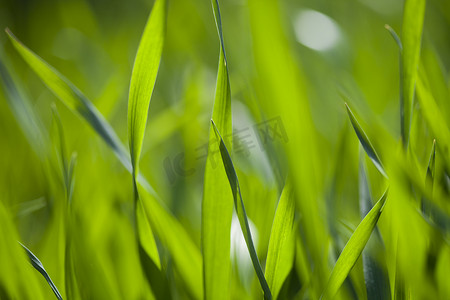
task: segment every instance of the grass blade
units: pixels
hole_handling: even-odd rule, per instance
[[[223,139],[213,120],[211,120],[213,126],[218,140],[220,144],[220,151],[227,176],[233,195],[235,208],[250,255],[254,268],[263,290],[265,299],[272,299],[271,292],[265,278],[254,246],[246,212],[245,209],[237,176],[230,156]]]
[[[333,269],[325,289],[322,294],[321,299],[332,299],[335,295],[351,270],[360,256],[375,227],[384,207],[387,197],[388,191],[386,191],[358,226],[350,238],[340,255]]]
[[[401,113],[401,133],[404,146],[407,147],[409,140],[409,136],[412,117],[412,113],[415,87],[420,56],[420,50],[426,2],[425,0],[406,0],[404,6],[402,33],[402,41],[403,47],[401,60],[402,86],[402,90],[401,105],[400,109]]]
[[[231,272],[230,251],[230,233],[233,207],[232,196],[228,183],[224,166],[216,161],[218,152],[213,148],[217,146],[214,129],[211,123],[209,134],[209,147],[204,176],[202,207],[202,242],[204,287],[205,299],[230,299],[230,276]],[[220,43],[220,48],[217,80],[212,118],[217,121],[218,129],[228,135],[232,133],[230,84],[226,60],[219,6],[217,0],[211,0]],[[231,138],[229,146],[231,148]]]
[[[426,189],[427,189],[432,193],[433,186],[434,180],[435,169],[435,165],[436,147],[435,149],[436,144],[436,140],[433,140],[433,143],[430,155],[429,162],[427,167],[425,183],[426,185]],[[427,203],[422,200],[421,207],[422,211],[425,215],[429,215],[428,211],[425,204]]]
[[[131,171],[131,165],[128,154],[117,135],[109,124],[95,107],[80,90],[61,74],[18,40],[10,30],[5,29],[14,47],[26,62],[54,94],[59,99],[69,108],[77,113],[85,119],[102,138],[108,144],[125,167]]]
[[[375,233],[368,240],[366,248],[362,253],[363,257],[362,261],[363,265],[364,278],[368,300],[385,299],[391,299],[391,294],[389,280],[386,273],[387,267],[384,260],[385,248],[381,235],[377,227],[374,228]],[[363,155],[361,155],[359,170],[359,184],[360,210],[361,218],[364,218],[370,211],[372,204],[367,175],[364,163]]]
[[[166,18],[166,0],[156,0],[143,34],[140,43],[136,56],[131,77],[128,106],[128,128],[129,144],[133,169],[133,176],[137,178],[138,170],[138,163],[142,147],[147,119],[149,106],[157,75],[161,58],[164,41],[164,37]]]
[[[42,275],[46,280],[50,286],[54,293],[57,298],[57,299],[61,300],[63,299],[57,288],[51,279],[41,262],[29,249],[22,244],[20,242],[20,244],[25,250],[29,258],[32,265],[38,272],[42,274]]]
[[[274,299],[277,299],[278,294],[292,267],[294,262],[295,240],[294,220],[295,212],[295,201],[292,189],[289,183],[287,183],[284,188],[277,207],[271,231],[265,270],[265,276]]]
[[[366,153],[380,172],[384,177],[388,178],[388,177],[376,151],[372,145],[368,137],[364,131],[355,117],[353,113],[347,104],[346,102],[345,105],[351,122],[357,136]]]

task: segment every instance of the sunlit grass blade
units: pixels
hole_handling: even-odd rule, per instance
[[[409,140],[410,128],[411,124],[415,85],[417,76],[417,71],[420,58],[420,51],[426,2],[425,0],[406,0],[404,4],[402,31],[402,43],[403,47],[401,59],[402,86],[402,94],[400,107],[401,115],[401,133],[404,146],[407,147]]]
[[[322,294],[321,299],[333,299],[344,281],[360,256],[375,227],[382,212],[387,198],[388,191],[386,191],[358,226],[342,251],[333,269],[325,289]]]
[[[213,120],[211,121],[215,131],[217,140],[220,144],[219,148],[227,176],[233,195],[235,208],[240,224],[254,268],[264,293],[265,299],[272,299],[271,291],[270,290],[261,267],[254,245],[242,197],[239,183],[235,169],[230,156],[223,139]]]
[[[10,30],[5,29],[14,47],[24,60],[54,94],[61,101],[69,108],[77,113],[87,121],[92,127],[112,149],[124,166],[131,171],[131,165],[128,153],[118,137],[110,125],[95,107],[79,89],[55,69],[43,60],[18,40]]]
[[[175,268],[179,274],[182,281],[193,299],[203,299],[202,274],[202,260],[200,252],[180,223],[157,202],[150,198],[153,196],[144,189],[142,189],[138,185],[140,200],[142,204],[143,211],[148,218],[152,229],[158,237],[162,245],[167,249],[171,256]]]
[[[350,120],[357,136],[361,144],[369,157],[380,172],[383,176],[387,178],[388,177],[377,153],[370,141],[367,135],[364,131],[355,117],[353,113],[347,104],[345,104]]]
[[[295,207],[295,201],[292,188],[288,182],[284,188],[278,203],[271,231],[265,270],[265,276],[269,287],[272,293],[273,298],[276,299],[281,288],[289,273],[293,266],[294,261],[295,243],[295,231],[294,227]]]
[[[156,0],[140,41],[135,60],[131,78],[128,105],[128,135],[132,166],[133,166],[133,176],[137,178],[138,170],[138,164],[146,126],[149,106],[154,87],[163,49],[166,18],[166,0]]]
[[[203,260],[203,271],[205,299],[230,299],[230,276],[231,272],[230,251],[230,234],[233,206],[232,196],[224,167],[219,160],[215,133],[211,123],[209,133],[208,155],[205,168],[203,189],[202,210],[202,223],[201,227]],[[220,42],[220,48],[217,78],[212,117],[216,122],[219,130],[229,136],[232,132],[231,101],[229,78],[224,47],[221,19],[218,0],[211,1]],[[230,138],[228,146],[232,148],[232,142]]]
[[[57,298],[58,299],[62,300],[62,297],[57,288],[51,279],[41,262],[29,249],[22,244],[20,242],[20,244],[25,250],[29,258],[32,265],[45,279],[48,283]]]

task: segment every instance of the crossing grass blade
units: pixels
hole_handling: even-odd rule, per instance
[[[57,298],[57,299],[61,300],[63,299],[57,288],[51,279],[40,260],[30,251],[27,247],[20,243],[20,244],[25,250],[30,260],[30,262],[35,269],[43,276],[48,283]]]
[[[142,36],[135,60],[131,78],[128,105],[128,133],[130,152],[134,178],[138,176],[138,164],[143,142],[148,115],[148,110],[156,79],[160,63],[163,48],[166,19],[166,0],[157,0],[154,4],[153,8]]]
[[[295,242],[294,217],[295,215],[295,201],[292,188],[288,182],[284,188],[279,201],[276,211],[271,231],[265,270],[265,275],[269,287],[272,293],[274,299],[277,299],[278,294],[292,267],[294,262]]]
[[[202,223],[201,227],[202,241],[204,287],[205,299],[230,299],[230,276],[231,272],[230,251],[230,233],[233,207],[232,196],[228,183],[224,167],[218,160],[218,154],[215,150],[217,145],[214,130],[211,123],[209,133],[209,147],[204,176],[202,208]],[[217,123],[218,129],[228,135],[232,133],[231,101],[230,90],[230,85],[223,38],[221,19],[218,0],[211,1],[220,42],[220,48],[218,69],[216,87],[212,117]],[[231,138],[228,144],[231,150],[232,143]]]
[[[385,248],[380,232],[377,227],[374,228],[375,233],[369,238],[366,247],[362,254],[362,258],[364,277],[368,300],[385,299],[390,299],[391,295],[389,279],[386,273],[387,267],[384,260]],[[363,219],[369,212],[372,207],[369,184],[363,157],[361,154],[359,170],[359,180],[360,214]]]
[[[420,58],[420,50],[426,2],[425,0],[406,0],[404,6],[402,30],[402,43],[403,47],[401,59],[402,88],[401,107],[400,105],[401,117],[401,133],[404,146],[407,147],[409,140],[410,129],[412,117],[412,113],[414,97],[414,93],[417,76],[417,71]]]
[[[327,284],[322,294],[321,299],[333,299],[344,281],[360,256],[375,227],[382,212],[387,199],[388,191],[386,191],[358,226],[343,249],[333,269]]]
[[[384,177],[388,178],[382,163],[377,153],[369,139],[367,135],[364,131],[355,117],[353,113],[347,104],[346,102],[345,105],[351,122],[357,136],[366,153],[380,172]]]
[[[246,213],[236,172],[230,156],[223,139],[213,120],[211,121],[215,131],[217,140],[219,143],[219,147],[223,163],[232,192],[234,200],[234,205],[247,246],[253,265],[263,291],[265,299],[272,299],[272,295],[266,280],[255,249]]]
[[[436,140],[433,140],[432,148],[431,151],[429,161],[426,172],[426,180],[425,178],[426,184],[426,189],[428,189],[432,194],[433,184],[434,184],[435,168],[436,147]],[[421,208],[422,212],[426,215],[428,215],[426,206],[426,202],[422,199]]]
[[[129,157],[125,149],[120,140],[110,125],[95,107],[79,89],[55,69],[28,48],[21,42],[15,36],[9,29],[5,29],[14,47],[24,60],[54,94],[60,100],[70,109],[74,111],[86,120],[92,127],[112,149],[117,157],[127,169],[131,171],[131,165]]]

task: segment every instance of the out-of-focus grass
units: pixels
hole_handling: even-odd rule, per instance
[[[321,295],[344,299],[417,298],[450,299],[447,271],[450,261],[449,233],[450,225],[450,122],[449,99],[450,3],[442,0],[370,1],[363,0],[337,1],[248,0],[239,1],[157,0],[156,11],[166,11],[166,28],[145,25],[155,1],[24,1],[4,0],[0,2],[0,28],[8,28],[24,43],[0,33],[0,266],[0,299],[51,299],[55,296],[44,278],[32,267],[18,241],[27,247],[39,259],[64,299],[172,299],[198,298],[249,299],[273,296],[280,299],[318,299]],[[223,138],[222,156],[210,119],[214,120]],[[132,72],[138,46],[137,66],[129,99],[130,115],[126,113]],[[387,24],[398,33],[401,50],[383,26]],[[140,171],[135,190],[131,178],[132,164]],[[389,196],[384,206],[373,200],[380,199],[389,185]],[[127,127],[127,118],[140,124]],[[129,135],[132,152],[126,147]],[[232,212],[234,195],[237,210]]]

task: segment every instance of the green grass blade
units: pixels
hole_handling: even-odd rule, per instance
[[[205,169],[204,178],[202,208],[202,243],[204,287],[205,299],[229,299],[231,294],[230,287],[231,264],[230,259],[230,234],[233,206],[232,196],[224,167],[218,160],[217,151],[213,151],[217,145],[214,130],[211,123],[209,133],[209,149]],[[218,129],[228,135],[232,133],[230,84],[223,41],[222,27],[218,1],[211,0],[220,42],[220,49],[216,88],[212,117],[217,123]],[[228,144],[231,148],[231,138]]]
[[[340,255],[333,269],[325,289],[322,294],[321,299],[333,299],[344,281],[360,256],[375,227],[384,207],[387,197],[388,191],[386,191],[358,226],[350,238]]]
[[[148,218],[151,227],[161,243],[170,253],[175,268],[179,274],[183,283],[193,299],[203,299],[202,276],[202,260],[200,252],[180,223],[157,202],[152,199],[153,196],[140,186],[138,186],[139,192],[139,199],[142,204],[143,211]]]
[[[156,0],[142,36],[135,60],[131,77],[128,106],[128,132],[129,144],[133,169],[133,176],[136,177],[138,173],[138,163],[142,147],[147,120],[150,101],[152,95],[161,58],[164,41],[165,26],[166,20],[166,0]]]
[[[217,140],[220,144],[219,148],[227,176],[233,195],[235,208],[247,246],[253,265],[261,286],[263,290],[265,299],[272,299],[272,295],[266,280],[255,249],[249,225],[248,220],[243,201],[240,188],[239,181],[230,156],[223,139],[213,120],[211,121],[215,131]]]
[[[417,76],[417,72],[420,56],[420,49],[426,2],[425,0],[406,0],[404,6],[402,30],[402,41],[403,47],[401,68],[402,66],[402,94],[400,111],[401,109],[401,133],[404,146],[407,147],[409,140],[410,128],[411,124],[415,85]]]
[[[294,217],[295,215],[295,201],[292,189],[289,183],[287,183],[284,188],[277,207],[271,231],[265,270],[265,276],[274,299],[277,299],[278,294],[292,267],[294,262],[295,242]]]
[[[433,140],[433,143],[430,156],[428,165],[427,167],[425,183],[426,185],[426,189],[427,189],[432,193],[433,186],[434,180],[435,168],[436,144],[436,140]],[[428,215],[426,206],[426,202],[422,200],[421,206],[422,212],[426,215]]]
[[[364,278],[368,300],[387,299],[391,298],[389,279],[386,272],[387,268],[384,258],[385,252],[385,247],[380,233],[377,226],[374,228],[375,233],[369,238],[366,247],[362,254],[363,256],[363,266]],[[368,179],[366,169],[364,163],[363,155],[361,155],[359,170],[359,184],[360,210],[361,218],[364,218],[370,211],[372,207],[372,204]]]
[[[21,245],[25,250],[29,258],[32,265],[46,280],[53,291],[57,299],[61,300],[63,299],[57,288],[51,279],[41,262],[29,249],[22,244],[20,243]]]
[[[18,40],[10,30],[5,29],[14,47],[26,62],[54,94],[59,99],[69,108],[83,117],[113,150],[116,155],[126,168],[131,170],[131,165],[128,154],[113,129],[91,102],[87,98],[80,90],[54,68],[48,64]]]
[[[364,131],[355,117],[353,113],[347,104],[345,103],[346,108],[351,122],[357,136],[366,153],[383,176],[387,178],[388,177],[377,153],[369,139],[367,135]]]

